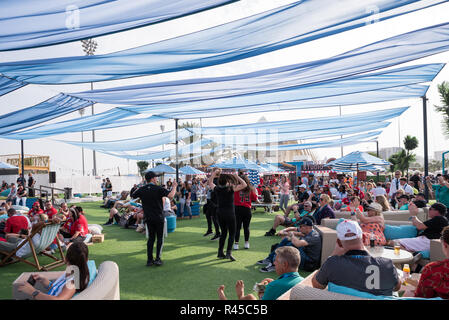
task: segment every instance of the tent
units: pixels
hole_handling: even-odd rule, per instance
[[[4,162],[0,162],[0,175],[17,175],[19,171],[19,168],[17,167]]]
[[[181,174],[188,175],[202,175],[206,174],[202,171],[188,165],[179,169],[179,171]]]
[[[172,167],[165,164],[160,164],[156,166],[156,167],[148,169],[144,172],[152,171],[156,173],[160,173],[164,174],[165,173],[172,174],[176,173],[176,169]]]
[[[238,158],[234,158],[231,160],[225,161],[221,163],[211,165],[211,167],[215,167],[223,169],[247,170],[252,170],[260,172],[263,172],[268,171],[254,162],[244,159]]]

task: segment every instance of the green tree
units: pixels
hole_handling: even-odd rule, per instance
[[[407,154],[406,150],[403,149],[392,156],[387,160],[392,163],[392,166],[390,166],[391,173],[397,170],[400,170],[404,175],[404,171],[408,168],[410,163],[414,162],[416,160],[416,156],[413,154]]]
[[[443,133],[448,139],[449,135],[449,82],[443,81],[442,83],[438,85],[438,91],[440,95],[440,101],[441,105],[440,106],[434,105],[436,111],[442,113],[443,117],[442,126],[443,130]]]
[[[429,171],[434,172],[440,170],[442,170],[442,161],[434,160],[433,160],[429,162]]]
[[[407,167],[406,166],[407,174],[407,178],[408,176],[408,172],[410,164],[411,163],[416,160],[416,156],[410,152],[418,147],[418,140],[417,138],[413,136],[407,135],[404,139],[403,141],[405,150],[406,150],[406,157],[405,159]],[[413,155],[413,159],[409,157],[411,156],[409,155]]]
[[[137,164],[140,175],[143,177],[144,175],[145,170],[148,168],[149,164],[147,161],[138,161]]]

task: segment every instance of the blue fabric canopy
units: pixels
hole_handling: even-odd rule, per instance
[[[344,138],[324,141],[297,144],[279,145],[271,145],[258,147],[250,146],[235,146],[233,147],[239,150],[250,151],[277,151],[300,150],[304,149],[325,148],[343,146],[356,144],[373,141],[383,132],[379,131],[375,131],[373,132],[365,133]]]
[[[100,151],[109,155],[117,156],[132,160],[145,160],[160,159],[172,157],[176,157],[176,148],[163,151],[158,151],[146,152],[142,153],[144,154],[132,155],[125,152],[118,152]],[[186,145],[178,146],[178,156],[180,157],[184,154],[189,154],[200,153],[202,152],[201,148],[206,145],[214,142],[208,139],[203,139]]]
[[[244,145],[259,144],[281,142],[293,140],[314,139],[331,137],[335,136],[359,133],[361,132],[386,128],[391,123],[387,122],[379,122],[369,123],[363,122],[346,128],[338,128],[330,129],[323,127],[322,129],[309,131],[303,131],[303,127],[298,127],[290,129],[295,131],[283,133],[277,133],[275,128],[272,132],[258,132],[252,133],[248,130],[246,134],[236,135],[225,134],[220,136],[208,136],[206,137],[220,144],[232,143],[234,145]]]
[[[176,131],[168,131],[162,133],[139,137],[110,141],[84,142],[71,141],[67,141],[59,140],[60,142],[64,142],[80,147],[84,147],[84,148],[102,151],[121,151],[140,150],[144,149],[158,146],[170,143],[174,143],[176,140]],[[195,134],[185,129],[179,129],[178,132],[178,140],[182,140]]]
[[[305,70],[295,69],[284,72],[277,69],[271,69],[261,75],[257,73],[242,74],[239,79],[221,81],[222,77],[203,79],[190,79],[191,83],[183,83],[179,81],[155,83],[111,88],[77,93],[70,93],[70,95],[91,101],[102,103],[137,105],[149,105],[135,110],[146,110],[157,114],[164,110],[168,112],[172,109],[178,111],[241,105],[295,101],[362,92],[414,84],[432,81],[446,64],[425,64],[408,66],[399,68],[355,75],[332,80],[325,73],[318,79],[316,74],[303,75]]]
[[[0,14],[0,50],[14,50],[49,45],[88,38],[170,20],[235,1],[236,0],[178,0],[174,1],[160,0],[141,0],[137,1],[121,0],[39,0],[22,0],[18,1],[1,1],[2,10]]]
[[[13,79],[9,79],[3,76],[0,76],[0,96],[1,96],[27,85],[28,84],[17,81]]]
[[[188,128],[186,129],[197,134],[209,135],[238,134],[246,135],[249,134],[270,134],[270,130],[276,130],[277,133],[282,133],[298,131],[321,130],[328,128],[341,128],[354,127],[360,123],[365,124],[371,122],[381,121],[399,116],[410,107],[405,107],[401,108],[389,109],[355,114],[350,114],[339,116],[331,116],[315,118],[311,118],[266,122],[260,122],[225,126],[194,128]]]
[[[441,0],[358,0],[322,0],[318,1],[303,0],[229,23],[190,34],[127,50],[103,55],[67,57],[49,59],[9,62],[0,64],[0,73],[12,78],[33,83],[47,84],[78,83],[120,79],[139,76],[187,70],[225,63],[270,52],[366,25],[373,19],[384,20],[447,1]],[[366,62],[365,71],[381,68],[380,64],[376,65],[372,64],[373,57],[382,57],[382,64],[393,65],[433,54],[447,50],[449,44],[448,31],[449,26],[445,24],[384,40],[363,48],[361,52],[356,50],[338,56],[338,60],[354,58]],[[302,63],[303,68],[315,66],[318,62]],[[377,8],[375,17],[367,8]],[[410,40],[401,44],[400,39]],[[326,60],[331,63],[333,59],[324,59],[320,64]],[[397,43],[397,46],[392,45],[392,41]],[[400,59],[395,58],[400,52]],[[354,56],[355,51],[360,57]],[[346,67],[352,64],[346,62]]]
[[[88,101],[62,94],[60,94],[36,105],[28,108],[13,112],[0,116],[0,134],[4,134],[30,126],[44,122],[69,113],[86,107],[90,105]]]

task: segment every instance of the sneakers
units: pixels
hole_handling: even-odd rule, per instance
[[[163,264],[162,260],[159,258],[158,258],[154,261],[154,265],[158,266],[162,266]]]
[[[269,231],[265,233],[265,236],[274,236],[275,234],[275,230],[271,229]]]
[[[260,271],[261,272],[272,272],[276,270],[274,265],[270,263],[270,264],[265,267],[261,268]]]
[[[217,256],[217,258],[222,259],[226,258],[226,257],[223,252],[219,252]]]
[[[240,249],[239,248],[239,247],[238,243],[234,243],[233,249],[236,250]]]
[[[214,233],[211,231],[207,231],[203,236],[205,237],[210,235]]]
[[[246,249],[249,249],[250,247],[249,243],[247,240],[244,245],[245,250]]]
[[[267,265],[271,264],[271,261],[269,259],[265,258],[265,259],[257,261],[256,263],[259,265]]]
[[[211,241],[216,240],[220,238],[220,235],[219,234],[215,234],[214,237],[213,237],[209,240],[213,240]]]
[[[107,226],[114,224],[113,223],[112,219],[110,219],[104,224],[102,225]]]
[[[152,259],[151,261],[147,261],[147,262],[146,266],[149,267],[154,265],[154,261]]]
[[[145,229],[142,225],[138,225],[137,229],[136,227],[136,232],[140,232],[139,233],[144,231]]]
[[[225,259],[230,259],[232,261],[236,261],[236,259],[232,256],[233,255],[229,252],[228,251],[225,257]]]

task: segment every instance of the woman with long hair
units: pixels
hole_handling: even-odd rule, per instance
[[[376,196],[375,201],[378,203],[382,206],[382,211],[391,211],[391,208],[389,203],[385,196],[381,195],[377,195],[379,196]]]
[[[250,183],[249,178],[245,175],[239,176],[244,180],[247,185],[243,190],[234,193],[234,199],[236,222],[236,232],[235,237],[234,250],[239,250],[239,243],[240,233],[242,225],[243,225],[245,240],[244,248],[249,250],[249,241],[250,231],[249,227],[252,216],[251,207],[252,202],[258,202],[257,194],[254,187]]]
[[[224,258],[232,260],[230,261],[235,261],[235,259],[232,255],[232,246],[234,242],[236,227],[236,222],[234,202],[234,193],[242,190],[247,187],[246,182],[235,173],[234,175],[226,174],[221,173],[221,169],[214,169],[208,181],[210,188],[216,193],[217,199],[217,212],[219,223],[221,230],[218,253],[217,257],[222,259]],[[226,256],[223,252],[225,242],[228,235],[229,231],[229,237],[227,247]],[[217,185],[215,185],[213,181],[218,175]]]
[[[76,242],[81,241],[81,242],[85,240],[88,233],[88,225],[87,220],[81,212],[80,213],[76,207],[72,206],[69,211],[69,218],[67,224],[66,229],[62,228],[61,227],[60,234],[70,242]]]
[[[36,283],[39,282],[44,288],[48,288],[46,293],[45,293],[34,288],[30,283],[26,282],[19,284],[18,290],[30,296],[35,300],[69,300],[77,293],[81,292],[89,286],[90,278],[88,263],[88,248],[86,244],[82,242],[75,242],[67,249],[66,257],[67,271],[56,280],[53,283],[42,274],[31,274]],[[78,272],[72,273],[66,272],[69,270],[75,270]],[[75,276],[80,277],[75,280]]]

